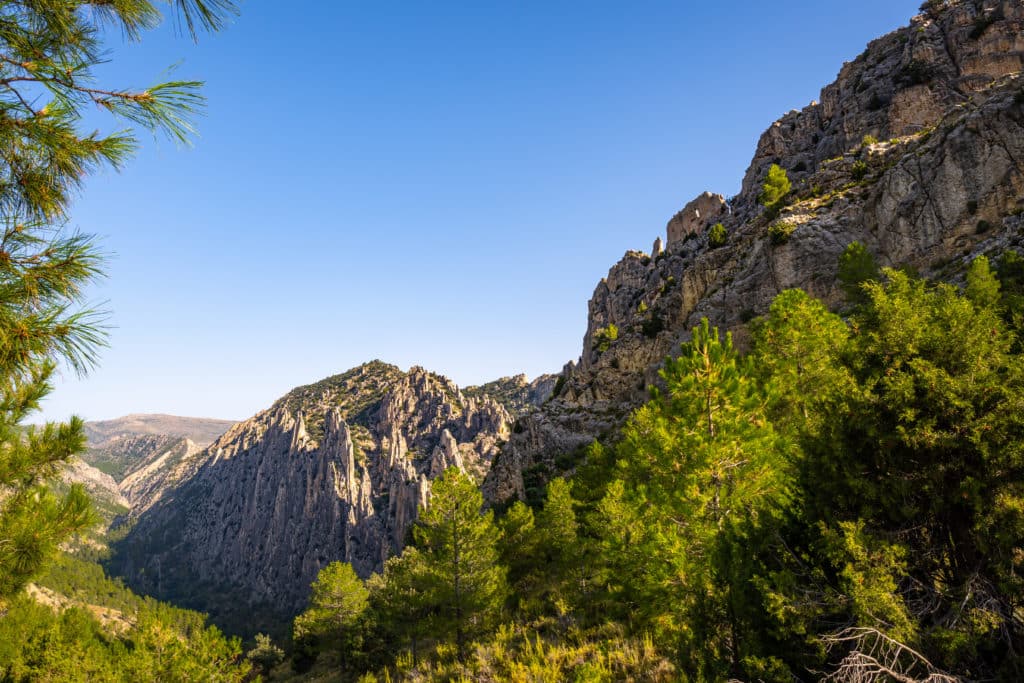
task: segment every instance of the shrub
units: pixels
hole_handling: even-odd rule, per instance
[[[978,207],[978,202],[975,200],[968,201],[966,206],[967,210],[970,215],[974,215],[977,211]]]
[[[866,147],[871,145],[878,144],[879,140],[874,136],[870,134],[868,134],[863,137],[862,142],[862,146]]]
[[[979,220],[976,226],[976,234],[982,234],[987,232],[992,229],[992,225],[989,221],[985,220]]]
[[[708,231],[708,240],[710,248],[715,248],[723,246],[728,242],[728,234],[726,229],[723,224],[719,222],[710,227]]]
[[[862,287],[863,283],[878,280],[880,271],[874,256],[869,252],[864,244],[858,241],[854,241],[848,245],[839,258],[837,276],[843,290],[849,300],[855,303],[861,303],[866,300],[864,291]]]
[[[851,172],[852,176],[855,181],[862,181],[866,176],[869,169],[867,164],[863,160],[858,160],[852,165]]]
[[[600,353],[607,351],[611,345],[618,337],[619,330],[617,326],[613,324],[609,324],[608,326],[597,330],[594,337],[594,348]]]
[[[772,245],[780,245],[786,243],[796,228],[795,224],[790,223],[783,221],[778,221],[769,226],[768,232]]]
[[[766,179],[762,187],[762,191],[758,197],[758,201],[767,208],[771,208],[780,204],[790,192],[791,188],[791,183],[785,170],[777,164],[772,164],[769,169]]]

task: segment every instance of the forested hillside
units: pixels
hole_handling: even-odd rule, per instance
[[[703,193],[674,215],[649,252],[629,251],[593,289],[580,356],[557,375],[507,377],[464,389],[438,373],[374,361],[296,388],[244,422],[137,415],[90,426],[78,418],[28,427],[62,368],[84,374],[93,368],[110,329],[84,299],[105,268],[94,238],[68,229],[70,200],[91,170],[120,167],[135,147],[134,133],[80,132],[86,105],[183,142],[202,103],[198,81],[171,81],[140,91],[93,87],[106,25],[135,40],[159,22],[158,4],[145,0],[0,2],[0,304],[0,681],[774,681],[941,683],[1024,679],[1024,0],[928,0],[908,25],[870,43],[810,105],[782,116],[763,133],[736,197]],[[185,33],[220,28],[236,9],[230,0],[169,0]]]
[[[343,564],[332,565],[320,573],[309,610],[295,621],[292,670],[317,672],[327,680],[835,680],[1019,680],[1024,675],[1021,571],[1024,560],[1024,327],[1024,259],[1008,251],[992,265],[982,256],[970,266],[963,289],[862,262],[859,276],[848,278],[849,304],[842,317],[798,289],[780,293],[765,316],[753,322],[751,351],[739,354],[728,333],[703,323],[661,373],[664,388],[633,413],[610,447],[594,442],[575,472],[548,484],[543,502],[477,514],[483,499],[467,477],[453,468],[436,485],[406,551],[364,584]],[[847,262],[862,250],[856,243],[846,250]]]

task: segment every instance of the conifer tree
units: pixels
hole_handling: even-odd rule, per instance
[[[791,182],[784,168],[776,164],[771,164],[760,193],[757,199],[767,210],[770,215],[776,215],[791,190]]]
[[[821,416],[814,406],[828,397],[825,387],[841,391],[852,382],[840,360],[848,341],[849,330],[840,317],[830,312],[822,302],[811,297],[800,289],[782,291],[772,302],[768,315],[754,322],[752,329],[755,353],[753,367],[762,380],[770,383],[771,413],[773,424],[779,428],[794,427],[796,431],[814,429],[812,422]]]
[[[430,575],[423,554],[414,546],[407,546],[400,556],[389,558],[385,563],[383,573],[371,576],[367,583],[370,594],[371,611],[380,637],[377,644],[380,648],[379,654],[384,658],[390,657],[395,649],[410,645],[414,662],[418,659],[418,642],[433,631],[434,607],[430,590]]]
[[[854,241],[847,246],[839,258],[837,276],[848,301],[852,304],[860,304],[866,301],[866,297],[863,287],[864,283],[878,280],[880,273],[879,267],[874,257],[864,244],[858,241]]]
[[[421,551],[429,583],[429,601],[435,608],[434,625],[439,632],[453,635],[460,660],[465,657],[468,639],[491,623],[502,607],[507,594],[506,569],[499,564],[498,531],[491,511],[482,512],[482,495],[472,480],[459,469],[452,467],[433,483],[429,505],[422,511],[414,532],[415,544]]]
[[[83,305],[83,289],[101,273],[101,257],[91,237],[62,230],[70,199],[91,171],[104,166],[120,168],[136,146],[135,137],[127,130],[106,135],[79,130],[83,109],[95,105],[124,121],[185,141],[192,130],[188,119],[202,104],[198,81],[180,81],[158,84],[141,91],[95,85],[92,71],[102,60],[102,34],[110,26],[134,41],[161,19],[156,5],[148,0],[66,0],[1,0],[0,9],[0,399],[0,605],[29,581],[61,542],[90,523],[92,516],[88,498],[79,486],[58,498],[44,486],[70,456],[82,450],[85,442],[81,420],[35,428],[23,426],[49,391],[59,362],[82,374],[92,367],[105,338],[100,316]],[[228,0],[173,0],[179,16],[193,36],[198,29],[217,29],[234,7]]]
[[[982,307],[997,307],[1000,303],[1000,282],[990,267],[988,257],[980,256],[973,260],[967,271],[966,280],[965,295],[976,305]]]
[[[618,481],[612,483],[598,509],[607,529],[604,542],[620,593],[640,617],[677,648],[682,668],[696,678],[718,679],[728,674],[743,675],[742,661],[751,654],[753,644],[746,634],[744,610],[758,611],[747,592],[750,584],[749,550],[742,550],[769,533],[789,495],[791,474],[787,443],[774,431],[766,415],[766,400],[748,365],[738,357],[727,334],[724,341],[705,319],[679,358],[667,361],[662,373],[667,389],[637,411],[625,429],[619,449]]]
[[[369,592],[350,564],[342,562],[333,562],[320,570],[313,584],[309,607],[294,620],[294,637],[297,641],[313,636],[322,644],[337,647],[347,656],[357,652],[362,645],[362,621],[368,606]]]
[[[855,331],[845,360],[855,383],[821,404],[820,431],[804,439],[802,478],[807,517],[831,529],[856,529],[845,536],[880,539],[901,545],[906,567],[898,575],[903,594],[924,630],[918,647],[944,664],[958,660],[981,678],[988,676],[1018,679],[1024,674],[1024,629],[1019,621],[1024,569],[1024,428],[1020,418],[1024,404],[1024,357],[1012,351],[1014,341],[992,306],[975,304],[949,284],[934,285],[893,270],[886,270],[887,283],[867,285],[868,302],[851,323]]]

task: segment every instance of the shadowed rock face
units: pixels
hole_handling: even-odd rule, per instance
[[[321,568],[335,559],[350,562],[363,578],[380,569],[385,559],[401,550],[420,507],[428,497],[432,480],[453,465],[481,480],[507,434],[510,417],[503,407],[486,396],[467,397],[447,379],[415,367],[407,373],[377,361],[327,380],[294,390],[268,410],[236,425],[204,451],[178,463],[172,475],[178,483],[141,514],[128,536],[117,546],[112,568],[138,590],[209,611],[214,618],[242,632],[258,628],[251,616],[290,617],[304,606],[310,585]]]
[[[836,81],[822,90],[820,101],[781,117],[762,135],[739,194],[728,201],[706,192],[670,220],[665,253],[628,252],[597,286],[588,306],[588,325],[579,362],[567,364],[554,396],[539,410],[521,417],[483,485],[485,497],[494,505],[521,496],[577,461],[580,446],[613,433],[645,398],[665,358],[676,351],[702,317],[733,331],[740,346],[745,342],[745,322],[766,312],[773,298],[784,289],[801,288],[835,306],[842,302],[836,279],[838,257],[850,242],[862,241],[883,265],[910,266],[926,276],[955,280],[974,256],[1020,246],[1024,205],[1024,4],[1023,0],[931,2],[936,9],[913,19],[910,25],[872,42],[860,57],[844,65]],[[756,200],[772,163],[785,167],[794,185],[787,208],[770,220]],[[721,221],[729,234],[727,245],[710,249],[706,229]],[[788,242],[772,244],[768,227],[781,220],[793,229]],[[613,324],[618,336],[608,344],[605,334]]]

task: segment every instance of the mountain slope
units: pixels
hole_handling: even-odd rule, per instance
[[[631,409],[644,400],[664,358],[675,351],[702,317],[733,331],[742,345],[748,320],[765,312],[775,295],[786,288],[801,288],[835,306],[843,301],[836,277],[838,256],[852,241],[862,241],[883,265],[908,266],[929,277],[956,276],[974,256],[1020,246],[1024,192],[1024,5],[1018,0],[934,2],[907,26],[872,42],[861,56],[844,66],[835,82],[822,90],[820,101],[781,117],[762,135],[739,194],[730,199],[704,192],[668,222],[666,242],[659,236],[651,254],[629,252],[598,285],[589,303],[588,325],[579,362],[566,366],[554,397],[539,410],[520,418],[484,484],[485,495],[493,504],[528,495],[554,474],[572,465],[582,446],[619,428]],[[771,164],[785,168],[794,186],[780,214],[771,218],[757,200]],[[729,234],[725,246],[709,244],[708,228],[720,222]]]
[[[90,445],[97,446],[118,436],[163,435],[176,436],[189,438],[201,446],[206,446],[230,428],[236,422],[229,420],[187,417],[159,414],[132,414],[123,417],[110,420],[86,422],[86,434]]]
[[[510,418],[504,407],[487,397],[467,397],[449,380],[416,367],[407,373],[377,361],[288,393],[267,410],[235,426],[199,455],[181,460],[172,474],[180,482],[140,515],[125,539],[116,546],[111,568],[140,591],[210,612],[214,620],[241,631],[278,626],[302,607],[318,570],[333,560],[349,561],[363,577],[380,568],[385,558],[401,550],[419,506],[428,498],[431,480],[453,465],[482,479],[507,432]]]

